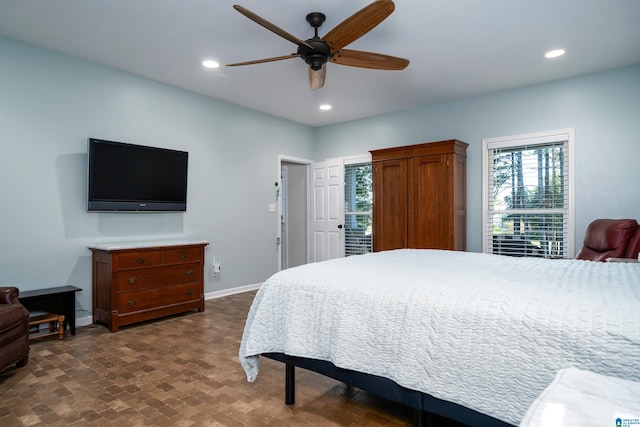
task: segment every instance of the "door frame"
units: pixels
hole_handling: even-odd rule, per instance
[[[277,256],[277,271],[282,270],[282,245],[287,243],[282,241],[281,222],[282,209],[281,205],[280,192],[282,188],[281,169],[283,167],[283,163],[291,163],[303,165],[306,165],[307,173],[307,179],[306,204],[307,214],[306,218],[307,234],[310,226],[309,219],[310,197],[308,188],[310,164],[315,163],[311,160],[288,155],[278,154],[277,175],[276,202],[276,228],[277,232],[276,236]],[[308,236],[305,236],[307,244],[307,262],[309,262],[309,241]]]
[[[306,239],[307,263],[311,262],[311,240],[309,236],[311,225],[310,213],[311,207],[311,198],[310,187],[311,175],[310,177],[312,163],[317,163],[312,160],[289,155],[279,154],[278,157],[277,168],[276,205],[276,216],[275,220],[276,234],[277,269],[279,272],[282,268],[282,250],[281,213],[280,192],[282,188],[281,169],[284,163],[291,163],[305,165],[307,170],[306,203],[307,212],[306,221],[307,232]],[[341,156],[344,165],[371,162],[371,155],[368,151],[367,153],[345,156]]]

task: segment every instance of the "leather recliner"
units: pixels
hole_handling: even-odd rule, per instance
[[[628,245],[626,255],[625,253],[625,258],[639,259],[640,260],[639,256],[640,250],[640,224],[635,234],[631,239]]]
[[[587,228],[584,239],[583,247],[576,256],[577,259],[605,262],[608,258],[632,258],[637,259],[640,248],[640,229],[638,223],[635,219],[596,219]]]
[[[28,361],[29,351],[29,313],[20,303],[18,299],[19,291],[16,287],[0,287],[0,372],[15,364],[19,367],[26,365]]]

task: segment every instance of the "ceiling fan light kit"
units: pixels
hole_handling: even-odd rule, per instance
[[[318,12],[309,13],[306,17],[307,22],[314,28],[314,37],[306,40],[300,39],[245,8],[238,5],[233,6],[236,10],[255,22],[274,33],[290,41],[298,46],[297,52],[289,55],[275,57],[230,64],[226,66],[239,66],[270,62],[299,57],[308,65],[308,74],[310,89],[315,90],[324,86],[326,75],[326,63],[330,61],[337,64],[355,67],[385,70],[402,70],[410,64],[406,59],[370,52],[342,49],[346,46],[361,37],[375,27],[393,12],[395,6],[392,0],[376,0],[339,24],[322,38],[318,37],[318,29],[326,19],[325,14]]]

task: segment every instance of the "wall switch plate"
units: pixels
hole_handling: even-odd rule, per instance
[[[276,212],[276,205],[272,203],[271,202],[268,206],[268,212]]]

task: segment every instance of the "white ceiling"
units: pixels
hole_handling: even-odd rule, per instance
[[[515,87],[543,82],[640,63],[640,0],[397,0],[395,12],[378,26],[346,48],[398,56],[411,60],[409,67],[402,71],[382,71],[327,64],[326,86],[313,92],[308,86],[306,64],[299,58],[241,67],[223,67],[212,71],[200,66],[203,59],[210,58],[224,64],[284,55],[296,52],[296,45],[266,30],[233,9],[233,2],[224,0],[1,0],[0,5],[0,35],[47,48],[308,125],[319,126]],[[313,30],[305,20],[306,14],[313,11],[323,12],[328,18],[319,31],[321,36],[373,0],[236,0],[243,6],[301,39],[313,37]],[[564,48],[567,54],[555,60],[544,59],[544,52],[554,48]],[[332,103],[333,110],[324,113],[317,108],[322,103]]]

